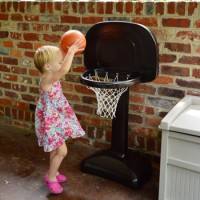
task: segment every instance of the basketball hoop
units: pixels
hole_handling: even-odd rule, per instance
[[[90,89],[95,92],[97,100],[97,115],[98,115],[105,118],[109,118],[113,119],[115,116],[116,118],[115,114],[117,107],[118,102],[122,94],[127,91],[128,87],[132,85],[140,82],[140,73],[133,73],[129,74],[125,72],[117,72],[110,71],[103,69],[92,69],[94,70],[89,70],[82,74],[81,77],[81,82],[86,85]]]

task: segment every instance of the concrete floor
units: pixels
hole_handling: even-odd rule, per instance
[[[33,131],[23,129],[9,126],[1,120],[0,125],[0,200],[13,200],[11,199],[20,200],[158,200],[158,178],[159,170],[155,168],[151,180],[146,183],[140,190],[133,189],[112,181],[92,175],[83,173],[80,169],[80,163],[82,159],[95,152],[97,149],[81,143],[77,141],[72,141],[68,142],[68,155],[62,164],[60,171],[68,177],[67,182],[63,184],[64,188],[64,192],[59,195],[54,195],[50,194],[48,188],[43,183],[43,173],[47,170],[49,161],[48,158],[49,154],[43,152],[43,149],[37,145],[37,141]]]

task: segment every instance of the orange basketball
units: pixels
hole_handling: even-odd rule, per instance
[[[66,32],[62,35],[60,43],[61,47],[65,53],[66,51],[67,53],[68,49],[67,47],[69,47],[73,44],[78,40],[80,40],[84,43],[83,44],[81,48],[85,49],[86,45],[86,41],[85,37],[80,31],[76,30],[70,30]],[[79,51],[75,54],[77,54],[81,53],[81,51]]]

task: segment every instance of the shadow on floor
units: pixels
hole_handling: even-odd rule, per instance
[[[68,178],[67,182],[63,184],[64,188],[64,192],[59,195],[54,195],[50,194],[48,188],[43,183],[43,175],[47,169],[49,161],[48,159],[49,153],[44,153],[42,148],[38,146],[36,137],[34,132],[29,130],[9,126],[1,122],[0,131],[0,200],[10,200],[14,199],[19,200],[158,200],[158,182],[159,170],[155,168],[152,179],[146,183],[142,189],[136,190],[130,188],[106,179],[88,174],[83,173],[80,169],[80,163],[82,159],[90,155],[96,151],[96,149],[90,146],[81,143],[77,141],[72,141],[68,142],[68,155],[62,164],[60,171],[65,174]]]

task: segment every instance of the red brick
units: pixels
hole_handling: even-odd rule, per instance
[[[40,13],[45,13],[46,9],[46,2],[40,2],[39,7],[40,5]]]
[[[97,2],[97,12],[96,10],[97,14],[104,14],[104,2]]]
[[[3,63],[6,64],[14,65],[18,65],[18,59],[9,57],[4,57],[3,59]]]
[[[136,23],[142,24],[146,26],[157,26],[158,24],[157,23],[157,19],[152,17],[147,17],[149,18],[145,17],[134,17],[132,21]]]
[[[63,13],[68,14],[69,14],[69,9],[71,2],[63,2],[62,5]],[[77,6],[77,2],[73,2],[72,4],[73,12],[77,12]],[[76,9],[76,10],[74,9],[75,7]]]
[[[17,93],[15,92],[9,91],[5,91],[5,96],[17,99],[19,97]]]
[[[20,14],[11,14],[10,18],[11,16],[11,20],[16,21],[23,21],[23,16]]]
[[[96,128],[96,138],[101,139],[103,139],[104,133],[105,132],[103,128]]]
[[[161,53],[159,60],[161,63],[165,63],[169,62],[170,63],[175,61],[176,59],[176,55],[162,54]]]
[[[154,115],[155,113],[154,108],[150,107],[145,107],[145,113],[149,115]]]
[[[196,2],[188,2],[188,15],[191,16],[194,14],[195,10],[196,8],[197,10],[197,7],[198,3]]]
[[[13,41],[3,41],[4,47],[14,48],[13,47]]]
[[[79,13],[82,14],[86,13],[86,3],[84,2],[79,2],[78,6],[79,4]]]
[[[172,84],[174,79],[170,77],[160,76],[158,76],[153,82],[152,80],[153,83],[160,84]]]
[[[45,34],[44,33],[43,38],[44,41],[55,42],[59,42],[60,40],[60,36],[56,34]]]
[[[64,93],[64,94],[69,101],[77,102],[78,100],[80,103],[81,99],[80,96],[76,95],[77,94],[68,93]]]
[[[25,53],[24,51],[24,55],[27,57],[33,58],[35,53],[33,52],[26,51]]]
[[[106,14],[113,14],[113,2],[106,2],[106,6],[105,11]]]
[[[94,94],[94,92],[93,91],[88,89],[86,86],[80,85],[75,85],[75,90],[80,93],[87,94]]]
[[[174,2],[170,2],[168,3],[167,4],[167,13],[170,14],[175,14],[175,3]]]
[[[28,89],[27,86],[23,85],[16,84],[12,84],[12,90],[15,90],[21,92],[27,92]]]
[[[13,2],[13,8],[16,13],[18,11],[19,3],[20,2]]]
[[[172,43],[166,42],[164,46],[166,48],[172,51],[176,52],[191,53],[191,48],[190,44],[175,43]]]
[[[70,26],[63,25],[57,24],[55,25],[51,25],[51,30],[54,32],[60,31],[65,32],[69,30],[70,28]],[[49,28],[49,24],[48,27],[46,23],[45,26],[41,26],[42,29],[44,29],[48,30]]]
[[[8,16],[10,16],[6,13],[0,13],[0,20],[8,20]]]
[[[144,95],[135,94],[133,93],[134,94],[130,93],[129,97],[130,95],[129,99],[131,102],[138,103],[136,102],[140,103],[144,103],[145,102],[145,98]]]
[[[11,88],[11,83],[5,82],[0,81],[0,88],[12,89]]]
[[[193,69],[192,72],[192,76],[196,78],[200,78],[200,69]]]
[[[180,67],[172,66],[163,65],[162,67],[161,65],[161,72],[164,74],[178,76],[188,76],[190,75],[190,71],[189,68],[184,67]]]
[[[26,14],[24,17],[25,20],[28,21],[34,21],[38,22],[39,20],[39,16],[38,15]]]
[[[6,12],[6,2],[1,2],[0,7],[0,11],[2,12]]]
[[[29,87],[30,93],[35,94],[39,94],[39,87]]]
[[[11,100],[9,99],[0,98],[0,105],[9,106],[11,106]]]
[[[144,111],[144,106],[143,105],[139,105],[133,104],[134,105],[130,104],[129,106],[130,108],[129,109],[129,113],[130,111],[138,113],[143,113]]]
[[[7,2],[7,11],[11,11],[12,7],[12,2]]]
[[[135,9],[136,14],[141,15],[142,14],[143,6],[144,4],[141,2],[137,2],[135,7],[136,11]]]
[[[48,13],[52,14],[53,12],[53,2],[47,2],[47,9]]]
[[[88,2],[87,4],[88,12],[91,13],[95,13],[95,2]]]
[[[185,64],[200,65],[200,60],[198,56],[182,56],[181,58],[180,56],[179,63]]]
[[[20,48],[29,49],[33,49],[33,44],[29,42],[19,42],[18,44],[17,42],[17,47]]]
[[[93,112],[93,108],[92,108],[88,106],[75,104],[74,106],[74,110],[79,112],[83,112],[88,114],[92,114]]]
[[[8,38],[8,33],[9,35],[8,31],[0,31],[0,38]]]
[[[9,117],[11,116],[11,108],[10,107],[6,107],[5,110],[5,115]]]
[[[10,67],[9,66],[0,64],[0,71],[3,72],[10,72]]]
[[[68,91],[73,91],[74,89],[74,85],[70,83],[66,82],[63,81],[62,83],[62,87],[65,92],[65,90]]]
[[[26,94],[21,94],[22,99],[29,102],[30,101],[35,102],[35,98],[33,96]]]
[[[15,119],[17,119],[17,109],[13,108],[12,107],[11,114],[12,112],[12,117]]]
[[[141,125],[139,126],[140,125],[135,126],[135,124],[131,124],[130,127],[130,131],[131,129],[133,133],[134,131],[134,133],[139,135],[142,136],[146,135],[147,136],[152,136],[156,137],[158,134],[158,130],[154,128],[148,128]]]
[[[38,77],[39,75],[39,71],[36,69],[29,69],[29,74],[30,76],[34,76]]]
[[[88,137],[91,138],[95,138],[95,127],[88,127],[87,134]]]
[[[100,118],[96,116],[93,116],[89,115],[91,116],[85,115],[83,116],[81,116],[81,121],[84,125],[85,123],[88,124],[94,124],[92,125],[96,126],[101,124],[101,119]]]
[[[24,40],[29,41],[39,41],[39,35],[36,33],[25,33],[23,34]]]
[[[184,97],[185,95],[185,91],[181,90],[182,89],[178,89],[163,87],[159,87],[158,90],[158,94],[162,96],[164,96],[176,98],[180,99]]]
[[[76,2],[72,2],[71,6],[72,4],[72,7],[73,13],[77,13],[78,9],[78,3]],[[66,8],[67,12],[63,12],[65,13],[68,13],[68,8],[67,10]]]
[[[27,23],[19,23],[17,24],[18,30],[25,31],[29,31],[30,29],[29,24]]]
[[[156,15],[163,15],[164,13],[164,3],[162,2],[158,2],[154,5],[156,5]]]
[[[24,118],[24,111],[22,110],[18,110],[18,118],[19,120],[23,120]]]
[[[129,122],[133,122],[139,124],[143,123],[143,118],[139,115],[133,114],[129,114],[129,118],[128,116]]]
[[[14,39],[21,40],[22,38],[22,33],[18,32],[10,32],[10,37]]]
[[[58,11],[61,11],[62,6],[62,2],[54,2],[54,9]]]
[[[199,19],[195,21],[195,26],[196,28],[200,28],[200,20]]]
[[[126,13],[132,13],[133,11],[133,2],[126,2],[125,5],[125,9]]]
[[[80,17],[72,16],[61,16],[61,23],[74,23],[72,24],[77,23],[82,23],[80,21]]]
[[[186,6],[186,2],[177,2],[177,13],[182,16],[186,15],[185,14]]]
[[[22,58],[22,52],[19,50],[11,50],[10,53],[11,56],[20,58],[21,56]]]
[[[179,86],[187,88],[198,89],[200,88],[200,82],[198,81],[193,81],[180,79],[176,79],[176,84]]]
[[[96,105],[97,104],[97,100],[96,97],[84,96],[82,98],[83,103],[91,104],[92,105]]]
[[[156,90],[153,86],[144,84],[136,84],[138,85],[134,85],[131,87],[131,91],[138,93],[151,94],[155,94]]]
[[[82,23],[85,24],[93,24],[103,21],[103,17],[83,17],[82,19]]]
[[[31,121],[31,113],[29,111],[25,111],[25,114],[24,119],[27,121]]]
[[[116,12],[118,12],[122,14],[124,9],[123,6],[124,8],[124,2],[117,2],[116,5]]]
[[[186,19],[185,17],[185,19],[181,19],[167,18],[163,18],[162,21],[162,25],[165,27],[176,27],[189,28],[190,26],[190,21],[191,23],[190,19]]]
[[[4,74],[3,79],[11,81],[16,81],[14,82],[18,81],[18,76],[16,75],[8,74]]]
[[[112,138],[112,131],[108,130],[107,130],[105,134],[106,136],[106,140],[107,142],[111,142]]]
[[[11,70],[13,73],[20,74],[27,74],[27,68],[24,68],[16,66],[17,67],[12,67]]]
[[[191,31],[179,31],[178,33],[177,31],[176,37],[179,37],[183,39],[190,39],[192,41],[196,39],[197,40],[199,40],[200,39],[200,35],[199,32]]]
[[[74,66],[72,69],[73,72],[77,72],[82,73],[85,71],[85,67],[83,66],[76,66],[78,67]]]
[[[25,2],[20,1],[19,4],[19,11],[23,13],[25,12]]]

